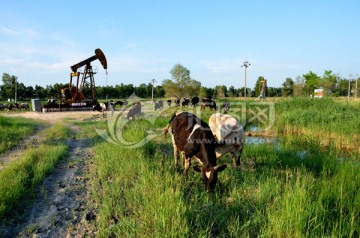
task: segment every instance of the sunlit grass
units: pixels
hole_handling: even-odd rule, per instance
[[[333,145],[320,149],[321,143],[317,138],[301,141],[295,138],[290,142],[279,145],[247,145],[242,156],[243,166],[240,170],[231,167],[231,160],[228,156],[222,159],[220,163],[229,163],[228,168],[218,176],[220,181],[213,195],[205,191],[199,175],[191,170],[187,179],[173,169],[172,145],[169,138],[162,140],[150,141],[143,146],[133,149],[120,145],[113,144],[97,139],[95,147],[94,169],[90,178],[93,185],[92,192],[99,211],[96,223],[99,237],[115,236],[120,237],[231,237],[311,237],[334,236],[349,237],[358,235],[360,228],[360,196],[358,192],[360,184],[360,166],[356,159],[357,155],[344,161],[339,161],[337,156],[341,154]],[[155,130],[166,125],[168,120],[165,116],[153,125],[145,120],[128,121],[123,132],[127,141],[139,141],[147,135],[147,130]],[[254,167],[246,167],[251,162],[255,162]]]
[[[302,98],[291,98],[293,99],[283,100],[276,103],[276,125],[277,129],[280,134],[301,134],[310,135],[315,138],[319,138],[326,144],[333,142],[340,148],[347,148],[359,151],[360,139],[360,122],[359,118],[360,112],[360,104],[353,104],[349,105],[347,102],[343,102],[329,98],[316,99]]]
[[[48,143],[39,145],[39,147],[26,150],[23,156],[11,163],[0,172],[0,218],[4,218],[5,216],[10,214],[13,209],[21,209],[23,203],[32,199],[34,191],[38,184],[40,184],[47,175],[49,175],[61,159],[66,158],[68,147],[64,142],[59,141],[55,143]],[[54,141],[55,138],[60,139],[58,132],[60,128],[59,128],[58,124],[55,128],[51,128],[46,131],[46,135]],[[61,130],[67,131],[67,128],[61,126]]]
[[[0,155],[17,145],[20,141],[24,139],[28,136],[32,134],[35,130],[38,123],[32,120],[19,117],[6,117],[0,116]]]

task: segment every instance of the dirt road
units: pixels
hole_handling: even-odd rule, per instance
[[[96,216],[96,211],[89,206],[90,195],[87,187],[89,170],[91,169],[93,152],[91,150],[93,143],[91,139],[75,139],[75,134],[71,139],[67,139],[66,143],[69,147],[68,156],[65,160],[61,161],[52,173],[43,182],[36,190],[34,198],[21,214],[15,214],[0,225],[0,237],[73,237],[94,236],[92,226],[92,221]],[[60,121],[71,119],[81,120],[89,118],[100,117],[99,113],[91,112],[60,112],[46,113],[26,112],[13,114],[8,116],[19,116],[38,120],[42,120],[50,124]],[[28,144],[34,141],[42,144],[45,140],[43,131],[49,126],[40,126],[38,130],[24,144]],[[9,163],[26,151],[27,146],[21,146],[1,158]],[[75,133],[79,133],[80,128],[70,124],[68,125]]]

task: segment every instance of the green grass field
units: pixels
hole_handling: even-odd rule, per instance
[[[187,179],[179,172],[174,169],[173,150],[170,136],[163,138],[160,131],[166,125],[175,108],[165,109],[160,115],[150,112],[133,121],[118,120],[110,124],[106,120],[90,121],[67,121],[75,124],[81,128],[76,138],[92,138],[94,145],[92,149],[94,154],[91,171],[88,176],[91,196],[90,205],[97,208],[97,215],[94,224],[97,237],[360,237],[360,164],[359,141],[360,127],[358,117],[360,110],[360,104],[330,99],[313,100],[306,98],[275,100],[275,121],[271,130],[275,132],[279,143],[270,143],[246,144],[243,152],[241,168],[233,168],[230,155],[223,157],[220,162],[228,164],[228,168],[219,175],[219,182],[213,194],[206,192],[198,174],[191,170]],[[28,185],[32,188],[44,175],[34,176],[38,174],[46,174],[29,165],[39,160],[35,152],[31,152],[14,165],[8,168],[10,172],[0,172],[1,182],[4,178]],[[47,136],[52,140],[51,146],[57,161],[66,154],[66,147],[55,138],[67,138],[69,134],[60,124],[52,127]],[[247,122],[251,118],[256,107],[266,108],[247,99],[239,107],[246,106],[246,110],[231,109]],[[95,129],[104,130],[110,137],[112,143],[105,140],[96,133]],[[0,207],[4,213],[16,207],[18,203],[12,204],[1,202],[6,205]],[[246,131],[255,126],[262,127],[261,123],[253,121],[245,126]],[[20,198],[28,188],[19,187],[14,195]],[[208,111],[200,114],[203,120],[207,121],[212,112]],[[155,138],[147,140],[143,138],[153,133]],[[38,148],[43,154],[50,148]],[[128,147],[135,144],[140,145],[133,148]],[[16,170],[19,175],[13,177]]]
[[[191,171],[187,180],[173,168],[173,158],[170,138],[164,139],[160,136],[141,147],[133,149],[110,143],[95,137],[95,145],[94,170],[90,177],[93,185],[92,192],[99,212],[96,224],[100,237],[251,237],[359,237],[360,228],[360,162],[358,153],[340,150],[333,142],[323,146],[322,137],[305,135],[297,136],[285,133],[281,130],[281,126],[299,127],[318,132],[331,133],[337,136],[356,136],[356,129],[351,132],[350,127],[358,124],[356,116],[358,107],[336,102],[324,100],[328,108],[318,101],[306,99],[283,100],[276,103],[276,116],[282,120],[274,126],[279,132],[281,144],[268,144],[246,145],[242,158],[243,164],[241,169],[232,169],[230,155],[221,160],[231,165],[219,176],[220,184],[213,195],[205,192],[198,174]],[[169,109],[152,124],[148,120],[140,119],[129,122],[123,127],[122,136],[127,141],[139,141],[146,136],[149,130],[157,131],[166,125],[173,110]],[[341,119],[345,116],[336,112],[333,117],[327,118],[333,110],[345,110],[350,125],[331,132],[331,128],[342,125]],[[84,123],[84,128],[91,130],[90,124],[97,128],[106,128],[106,123]],[[205,122],[211,113],[202,114]],[[284,120],[292,117],[300,121]],[[321,106],[321,110],[311,109]],[[315,115],[307,119],[309,113]],[[308,124],[299,124],[306,120]],[[355,139],[348,142],[355,143]]]
[[[38,123],[32,120],[24,119],[26,118],[16,117],[11,118],[7,117],[0,116],[0,155],[17,145],[20,141],[24,139],[28,136],[32,134],[35,130]]]
[[[45,131],[47,142],[36,147],[28,149],[21,157],[7,166],[7,167],[0,171],[0,218],[4,218],[15,209],[20,209],[24,207],[23,205],[32,200],[37,185],[41,183],[46,176],[50,174],[59,161],[65,157],[67,153],[68,147],[64,141],[69,135],[69,129],[61,124],[56,124]],[[17,122],[18,118],[6,118],[12,122]]]

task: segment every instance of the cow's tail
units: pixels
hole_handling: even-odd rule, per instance
[[[174,112],[171,118],[168,123],[168,124],[164,129],[163,127],[163,132],[165,138],[167,134],[170,127],[170,125],[172,121],[176,116],[176,112],[175,114]]]

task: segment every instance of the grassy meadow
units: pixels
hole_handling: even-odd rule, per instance
[[[335,138],[349,136],[348,144],[357,143],[358,128],[349,129],[359,124],[356,114],[359,110],[359,105],[350,106],[345,103],[326,99],[322,101],[307,99],[290,99],[276,102],[276,123],[273,129],[277,130],[280,144],[250,144],[245,147],[242,158],[243,166],[239,169],[232,168],[230,156],[225,156],[220,163],[228,163],[228,168],[219,175],[219,183],[213,195],[205,191],[199,175],[191,170],[187,179],[173,168],[172,144],[169,136],[165,140],[159,132],[167,123],[173,109],[166,110],[154,120],[148,115],[143,118],[128,122],[122,127],[121,136],[128,142],[139,142],[151,131],[157,132],[158,137],[137,148],[127,148],[123,145],[110,143],[98,137],[94,137],[95,147],[94,167],[90,177],[94,202],[98,210],[97,218],[95,223],[98,237],[324,237],[360,237],[360,161],[358,152],[345,150],[338,146],[336,142],[324,144],[324,139],[329,139],[330,135]],[[83,123],[85,130],[91,131],[91,125],[96,128],[107,128],[106,122]],[[299,127],[313,133],[294,133]],[[208,112],[201,114],[205,122],[211,114]],[[344,125],[344,117],[350,125]],[[339,112],[350,113],[345,115]]]
[[[276,127],[279,134],[284,135],[296,135],[301,134],[302,136],[320,139],[324,145],[332,144],[338,147],[339,149],[354,150],[360,153],[360,122],[359,118],[360,114],[360,101],[355,101],[351,103],[344,101],[336,100],[329,98],[316,99],[310,100],[307,98],[295,98],[288,100],[283,100],[277,103],[276,104]]]
[[[32,134],[35,130],[38,123],[34,121],[19,117],[14,117],[12,118],[0,116],[0,155],[17,145],[20,141],[24,139],[28,136]]]
[[[45,131],[46,142],[28,149],[25,152],[20,158],[10,164],[2,170],[0,172],[0,218],[6,219],[6,216],[13,212],[13,209],[20,211],[24,206],[24,204],[29,203],[34,195],[36,187],[42,182],[45,177],[51,173],[60,160],[66,157],[68,148],[64,140],[68,137],[70,133],[69,129],[62,124],[56,124]],[[23,121],[23,119],[15,118],[7,118],[10,124],[13,124],[19,121]],[[28,119],[26,119],[30,125],[36,124]],[[11,130],[5,130],[4,132],[12,133]]]
[[[131,121],[117,118],[112,124],[105,120],[67,121],[82,128],[75,138],[92,138],[94,146],[91,171],[87,176],[91,198],[88,205],[96,208],[96,218],[93,224],[97,237],[356,237],[360,237],[360,160],[359,145],[360,126],[358,118],[360,114],[360,102],[351,103],[332,99],[293,98],[273,101],[275,108],[275,120],[271,130],[279,143],[247,143],[243,151],[241,168],[233,168],[231,155],[226,155],[218,163],[227,163],[229,167],[219,174],[219,181],[213,194],[206,192],[199,174],[190,169],[188,179],[174,169],[173,150],[170,136],[163,137],[161,130],[167,123],[175,108],[166,109],[159,114],[149,111],[141,118]],[[53,163],[57,163],[67,154],[67,148],[62,139],[69,137],[70,133],[60,123],[49,129],[47,136],[51,143],[35,148],[18,161],[0,172],[0,181],[9,181],[0,185],[0,216],[17,207],[26,191],[32,190],[51,169],[39,171],[41,158],[54,158]],[[254,100],[239,101],[234,99],[234,104],[239,103],[239,108],[232,107],[230,111],[246,122],[245,129],[249,130],[255,126],[261,128],[266,126],[255,120],[250,121],[254,115],[253,111],[267,108]],[[201,113],[190,108],[186,109],[197,114],[206,122],[212,113],[208,109]],[[105,141],[95,130],[106,132],[108,136]],[[8,190],[15,191],[10,196]],[[36,156],[40,153],[46,156]]]

